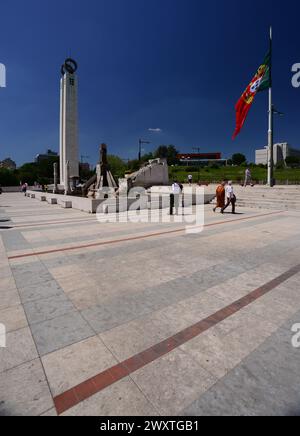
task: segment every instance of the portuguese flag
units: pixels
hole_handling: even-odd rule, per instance
[[[272,51],[270,50],[264,60],[263,64],[260,66],[252,80],[246,89],[237,103],[235,108],[236,110],[236,128],[233,137],[234,140],[240,132],[246,120],[247,116],[255,98],[256,94],[259,92],[265,91],[271,87],[272,83],[271,73],[271,69]]]

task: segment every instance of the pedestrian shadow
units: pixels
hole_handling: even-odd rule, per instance
[[[237,212],[233,214],[230,212],[224,212],[223,215],[245,215],[245,213],[239,212]]]

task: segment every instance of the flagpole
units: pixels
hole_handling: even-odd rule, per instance
[[[272,89],[272,45],[273,36],[272,27],[270,27],[270,47],[271,55],[270,72],[270,76],[269,99],[269,118],[268,141],[268,186],[273,187],[274,185],[274,167],[273,144],[273,116],[274,116],[273,112]]]

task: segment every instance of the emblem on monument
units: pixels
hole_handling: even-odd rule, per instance
[[[71,74],[75,74],[78,68],[78,64],[77,63],[74,59],[70,58],[67,58],[61,68],[61,73],[63,76],[67,73]]]

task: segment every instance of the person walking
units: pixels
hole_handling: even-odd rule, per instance
[[[170,198],[170,215],[173,215],[174,213],[174,207],[177,215],[178,214],[180,198],[181,192],[182,194],[183,186],[176,180],[175,180],[172,185],[172,192]]]
[[[245,189],[248,185],[251,185],[252,181],[252,176],[251,172],[249,168],[247,168],[245,172],[245,181],[244,185]]]
[[[191,175],[188,175],[188,182],[190,186],[192,185],[193,181],[193,175],[189,174]]]
[[[219,208],[222,210],[225,206],[225,190],[226,182],[224,181],[217,187],[216,192],[216,196],[217,202],[216,206],[213,210],[213,212],[217,212],[215,211]]]
[[[26,196],[28,185],[29,184],[25,183],[22,185],[22,193]]]
[[[232,207],[232,214],[235,214],[236,210],[236,197],[234,193],[234,191],[231,180],[229,181],[225,189],[225,193],[226,201],[225,207],[222,208],[221,213],[223,214],[226,209],[230,206],[231,203]]]

